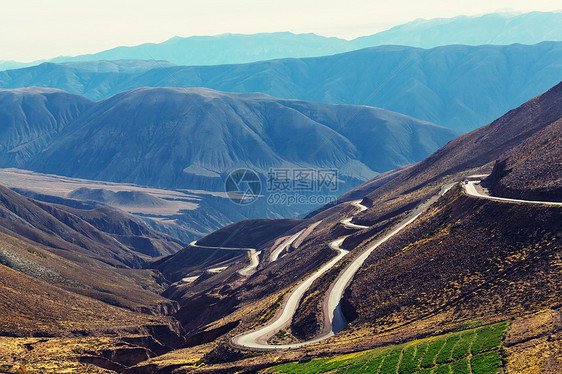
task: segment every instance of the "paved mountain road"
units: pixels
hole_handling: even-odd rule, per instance
[[[442,196],[457,183],[451,183],[443,186],[439,192],[427,201],[420,205],[409,214],[407,218],[371,246],[355,257],[347,267],[340,274],[330,288],[325,298],[323,309],[327,316],[327,320],[330,331],[325,332],[315,339],[299,343],[275,345],[267,342],[272,335],[284,328],[288,327],[297,309],[301,299],[312,283],[340,261],[349,252],[340,247],[347,236],[337,239],[329,244],[331,248],[338,251],[338,255],[325,264],[318,270],[298,285],[281,308],[281,313],[268,325],[237,336],[232,339],[234,345],[247,348],[269,350],[294,348],[320,341],[330,337],[344,329],[347,323],[341,309],[340,304],[343,294],[357,272],[372,252],[413,222],[432,204],[441,196]],[[556,202],[532,201],[495,197],[487,195],[480,189],[476,187],[479,181],[468,181],[461,184],[469,196],[513,203],[525,203],[562,206],[562,203]],[[347,227],[358,229],[365,229],[369,227],[351,223],[353,216],[340,221]],[[367,209],[360,201],[350,202],[360,210],[356,214]],[[292,244],[300,232],[288,239]]]
[[[325,332],[318,337],[308,341],[290,344],[269,344],[267,340],[277,332],[289,326],[303,296],[313,283],[317,279],[338,263],[348,252],[340,247],[347,236],[342,237],[328,244],[333,249],[338,251],[338,255],[333,258],[301,283],[292,292],[281,307],[281,312],[267,325],[236,336],[231,341],[236,346],[253,349],[270,350],[296,348],[326,339],[345,328],[347,324],[340,307],[341,299],[345,290],[363,263],[374,250],[399,232],[415,220],[434,202],[451,188],[456,183],[452,183],[442,187],[439,193],[426,202],[415,209],[405,220],[354,259],[344,270],[332,285],[324,302],[324,312],[328,317],[328,325],[331,329]],[[369,226],[365,226],[352,224],[349,218],[339,222],[349,227],[363,229]],[[356,214],[367,209],[359,200],[351,203],[360,209]]]
[[[533,201],[531,200],[523,200],[508,198],[503,198],[499,197],[491,196],[485,193],[480,185],[481,181],[477,180],[472,180],[462,184],[464,189],[469,196],[480,198],[484,198],[499,201],[513,203],[523,203],[543,205],[547,205],[562,206],[562,202]]]
[[[217,250],[217,249],[226,250],[236,250],[247,251],[249,255],[250,260],[250,264],[242,269],[239,270],[238,273],[244,276],[248,276],[254,273],[256,269],[259,265],[259,256],[261,253],[261,251],[257,251],[253,248],[245,248],[223,247],[205,246],[197,244],[197,240],[190,243],[191,246],[199,248]]]

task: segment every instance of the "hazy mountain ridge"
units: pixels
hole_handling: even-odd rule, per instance
[[[409,47],[383,46],[331,56],[302,59],[288,59],[237,65],[157,68],[138,73],[98,73],[51,63],[23,69],[0,72],[0,87],[11,88],[30,86],[54,87],[98,100],[128,90],[140,87],[203,87],[230,92],[262,92],[275,97],[338,104],[366,105],[378,107],[401,113],[461,131],[468,131],[491,121],[556,84],[562,72],[562,42],[545,42],[537,45],[483,46],[446,46],[427,50]]]
[[[494,13],[477,16],[460,16],[451,18],[421,19],[415,20],[372,35],[364,36],[351,40],[317,35],[312,33],[296,34],[289,32],[281,32],[250,34],[226,34],[211,36],[174,37],[161,43],[149,43],[133,46],[122,46],[95,53],[76,56],[63,56],[52,59],[25,63],[20,63],[13,61],[0,61],[0,69],[11,69],[36,65],[42,62],[71,62],[101,60],[162,60],[181,65],[209,65],[236,64],[282,58],[299,58],[323,56],[382,45],[402,45],[426,48],[455,44],[475,45],[492,44],[534,44],[546,41],[562,41],[562,31],[559,26],[562,22],[562,12],[531,12],[522,14]]]
[[[482,45],[486,44],[507,45],[516,43],[523,44],[534,44],[546,41],[562,41],[562,30],[559,26],[562,22],[562,12],[531,12],[521,14],[499,13],[486,14],[481,16],[459,16],[451,18],[419,19],[370,36],[360,37],[352,41],[355,47],[368,47],[376,45],[390,44],[403,45],[425,48],[432,48],[438,46],[457,44],[470,45]]]

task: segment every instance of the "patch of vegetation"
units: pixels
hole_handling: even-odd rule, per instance
[[[398,370],[398,374],[409,374],[417,372],[419,364],[419,360],[416,360],[416,355],[418,348],[415,344],[410,346],[404,352],[400,366]]]
[[[439,353],[445,344],[446,340],[438,340],[430,344],[428,349],[425,355],[422,360],[421,365],[423,367],[430,367],[434,365],[435,359],[435,358]]]
[[[503,364],[500,355],[501,343],[508,326],[508,321],[464,331],[457,332],[394,346],[385,347],[331,358],[315,359],[305,363],[288,363],[268,369],[270,373],[288,374],[334,373],[357,374],[362,373],[397,374],[471,374],[492,374],[497,373]]]
[[[464,358],[455,362],[451,364],[451,369],[453,374],[470,374],[470,364],[467,356]]]
[[[455,346],[459,341],[460,339],[460,335],[452,335],[447,339],[445,344],[436,358],[436,362],[437,364],[441,364],[446,362],[450,360],[452,353],[452,351]]]
[[[471,362],[471,366],[473,374],[492,374],[496,373],[501,364],[501,361],[497,349],[489,352],[483,353],[472,357]]]
[[[434,374],[450,374],[451,372],[451,370],[450,365],[443,365],[438,367],[434,370]]]
[[[400,358],[402,354],[402,350],[400,349],[399,348],[398,352],[394,352],[386,357],[385,358],[380,369],[379,373],[382,374],[392,374],[396,373],[397,367],[400,361]]]
[[[46,258],[46,255],[43,253],[35,249],[29,249],[28,247],[27,252],[30,252],[28,253],[32,254],[41,258]]]
[[[457,345],[453,349],[451,357],[454,360],[466,356],[469,352],[471,346],[477,334],[473,332],[467,332],[469,333],[462,334],[461,338]]]
[[[475,355],[482,352],[487,351],[495,347],[497,347],[501,344],[501,340],[508,326],[508,321],[501,323],[482,327],[476,330],[477,336],[475,341],[472,346],[471,351],[472,354]]]

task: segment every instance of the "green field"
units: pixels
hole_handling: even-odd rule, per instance
[[[384,347],[362,352],[322,359],[317,359],[304,363],[288,363],[268,369],[270,373],[288,374],[297,373],[314,374],[319,373],[357,374],[361,373],[397,374],[493,374],[499,371],[501,364],[501,360],[498,352],[508,325],[507,321],[477,328],[411,342],[400,345]]]

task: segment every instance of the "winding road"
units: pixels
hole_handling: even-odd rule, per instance
[[[479,180],[472,180],[462,183],[463,187],[467,195],[474,197],[480,198],[484,198],[498,201],[514,203],[522,203],[543,205],[547,205],[562,206],[562,202],[533,201],[531,200],[521,200],[509,198],[505,198],[497,197],[486,194],[480,184],[482,182]]]
[[[265,326],[239,335],[233,338],[232,342],[235,346],[252,349],[271,350],[294,348],[321,341],[332,336],[346,327],[347,323],[341,309],[341,301],[344,293],[355,275],[369,256],[381,245],[397,234],[413,222],[432,204],[441,196],[442,196],[457,183],[451,183],[443,186],[438,193],[412,211],[403,221],[352,260],[350,264],[344,269],[332,284],[324,300],[323,310],[326,316],[326,325],[331,329],[318,337],[308,341],[291,344],[271,344],[267,341],[277,332],[289,326],[303,296],[312,285],[315,280],[319,278],[340,261],[349,252],[341,247],[344,241],[349,235],[340,238],[330,243],[330,247],[338,252],[337,256],[332,259],[303,281],[291,292],[272,322]],[[562,203],[556,202],[532,201],[495,197],[486,194],[479,185],[480,181],[474,180],[461,183],[468,196],[513,203],[524,203],[562,206]],[[292,243],[302,232],[302,231],[287,239],[272,255],[276,260],[279,254]],[[339,222],[347,227],[355,229],[366,229],[370,227],[356,224],[351,222],[354,217],[349,217]],[[359,200],[350,203],[359,209],[354,215],[364,211],[368,207],[364,207]]]
[[[272,252],[270,256],[270,262],[275,262],[279,257],[282,252],[286,249],[291,246],[294,241],[306,230],[304,229],[300,231],[291,236],[287,239],[284,241],[273,251]]]
[[[250,264],[247,266],[239,270],[238,272],[240,275],[247,276],[253,274],[259,265],[259,256],[261,253],[261,251],[257,251],[253,248],[245,248],[223,247],[205,246],[197,244],[197,240],[190,243],[191,246],[199,248],[217,250],[217,249],[224,250],[238,250],[247,251],[249,255],[250,259]],[[209,270],[215,270],[214,268]]]
[[[304,280],[290,295],[284,303],[280,314],[276,315],[273,322],[261,328],[234,337],[232,341],[235,345],[248,348],[269,350],[294,348],[326,339],[338,332],[333,329],[319,337],[309,341],[291,344],[273,345],[268,343],[269,338],[279,331],[289,326],[302,298],[306,292],[312,285],[315,280],[319,278],[339,262],[349,252],[341,247],[347,235],[329,243],[329,247],[338,252],[338,254],[309,277]],[[280,253],[294,242],[304,231],[312,231],[305,228],[292,236],[279,246],[272,254],[272,261],[275,261]],[[343,329],[346,323],[341,312],[330,319],[330,326]],[[350,228],[361,229],[368,228],[368,226],[355,225],[351,223],[351,218],[340,221],[340,223]],[[359,209],[354,215],[364,211],[368,208],[360,204],[361,200],[350,202]],[[339,304],[333,308],[339,310]],[[312,225],[316,227],[319,222]]]
[[[338,263],[349,252],[341,247],[344,241],[349,235],[337,239],[328,245],[339,253],[333,258],[301,283],[296,289],[291,292],[272,322],[267,325],[236,336],[232,340],[233,345],[245,348],[265,350],[273,350],[295,348],[320,341],[329,338],[346,327],[347,322],[341,310],[341,301],[344,292],[356,273],[368,257],[375,249],[398,233],[420,216],[429,206],[456,184],[452,183],[442,187],[440,192],[411,212],[405,220],[395,227],[370,247],[365,250],[350,263],[338,277],[329,290],[323,306],[324,312],[327,317],[330,330],[311,340],[303,342],[290,344],[271,344],[267,341],[277,332],[289,326],[303,296],[313,283],[317,279]],[[351,219],[347,218],[339,222],[349,228],[364,229],[369,227],[351,223]],[[350,202],[360,210],[353,215],[368,209],[358,201]]]
[[[355,224],[351,222],[354,217],[353,216],[348,218],[341,221],[341,223],[347,227],[354,229],[365,229],[370,227],[368,226],[367,226]],[[358,208],[359,208],[359,210],[356,214],[360,213],[368,209],[367,208],[367,207],[361,204],[362,200],[358,200],[356,201],[352,201],[351,204]]]

